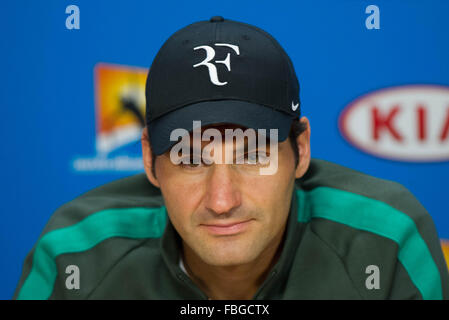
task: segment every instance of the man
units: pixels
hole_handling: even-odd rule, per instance
[[[90,191],[60,208],[52,217],[36,245],[27,257],[15,297],[19,299],[100,299],[106,298],[155,299],[447,299],[449,295],[449,278],[436,231],[430,216],[417,200],[401,185],[373,177],[323,160],[311,159],[309,120],[300,116],[299,85],[292,63],[277,41],[265,32],[253,26],[213,16],[209,21],[196,22],[178,31],[165,42],[153,62],[148,75],[146,93],[147,102],[146,125],[142,135],[142,148],[145,173],[119,180]]]

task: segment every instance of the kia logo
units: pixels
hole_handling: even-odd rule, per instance
[[[340,132],[347,141],[360,150],[379,157],[394,160],[416,162],[443,161],[449,160],[449,87],[433,85],[408,85],[387,88],[372,92],[358,98],[345,107],[340,115],[338,123]]]

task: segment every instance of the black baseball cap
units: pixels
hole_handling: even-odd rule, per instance
[[[170,133],[179,127],[192,132],[193,120],[200,121],[202,126],[223,123],[230,123],[253,129],[266,129],[269,136],[269,129],[278,129],[278,141],[284,141],[288,136],[292,120],[300,116],[299,85],[292,62],[281,46],[271,35],[257,27],[218,16],[214,16],[210,20],[193,23],[174,33],[162,46],[154,59],[149,71],[146,84],[146,121],[152,149],[157,156],[165,152],[177,142],[170,140]]]

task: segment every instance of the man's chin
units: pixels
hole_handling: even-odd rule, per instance
[[[208,250],[201,255],[200,256],[204,262],[210,265],[221,267],[228,267],[246,264],[249,263],[255,259],[255,251],[250,249],[250,246],[246,245],[240,245],[235,241],[233,242],[229,242],[225,244],[222,243],[218,245],[209,247]]]
[[[220,257],[213,257],[208,259],[210,261],[205,261],[208,265],[216,267],[221,267],[225,268],[226,267],[235,267],[247,264],[251,262],[247,259],[243,259],[240,257],[228,257],[224,258]]]

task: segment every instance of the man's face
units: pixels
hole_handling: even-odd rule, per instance
[[[290,142],[287,140],[278,144],[278,170],[273,175],[260,175],[259,168],[268,164],[234,164],[216,164],[204,165],[175,164],[171,161],[169,152],[157,157],[156,162],[156,171],[157,183],[161,190],[170,220],[183,240],[184,248],[194,254],[207,264],[215,266],[232,266],[245,264],[256,260],[278,245],[283,233],[289,212],[296,171],[294,154]],[[226,149],[224,138],[222,144],[223,156]],[[234,142],[233,148],[237,147]]]

